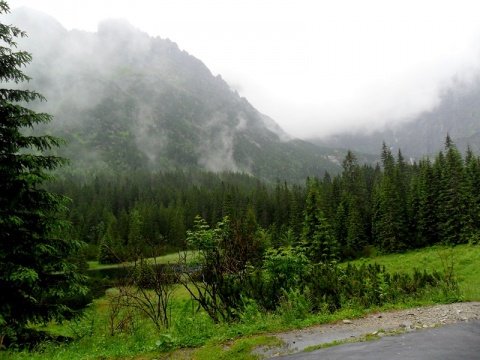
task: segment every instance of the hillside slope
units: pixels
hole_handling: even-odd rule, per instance
[[[8,20],[27,32],[30,36],[18,46],[33,53],[34,60],[25,72],[34,79],[27,86],[45,95],[49,102],[37,105],[37,109],[54,115],[54,120],[46,130],[68,139],[69,145],[61,154],[73,160],[74,168],[106,168],[116,170],[148,169],[158,171],[198,168],[213,171],[236,171],[249,173],[264,179],[279,179],[302,180],[309,175],[323,175],[324,171],[337,172],[345,152],[323,148],[289,136],[270,118],[260,113],[246,100],[230,89],[227,83],[219,76],[215,77],[201,61],[190,55],[168,39],[153,38],[124,21],[111,20],[101,23],[96,34],[76,30],[67,31],[51,17],[22,7],[11,14]]]

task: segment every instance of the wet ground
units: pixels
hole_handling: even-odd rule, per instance
[[[451,324],[462,323],[468,323],[480,319],[480,302],[460,303],[439,305],[401,310],[372,313],[357,319],[345,319],[336,323],[319,325],[307,328],[272,334],[283,341],[283,345],[275,348],[259,348],[254,352],[267,358],[299,353],[310,347],[316,347],[337,342],[358,342],[374,338],[383,338],[387,339],[399,333],[426,334],[438,327]],[[480,345],[480,335],[477,341]],[[480,350],[478,358],[480,360]]]
[[[480,359],[480,320],[447,325],[430,329],[410,332],[393,336],[389,336],[376,340],[357,343],[349,343],[308,352],[299,353],[282,357],[289,360],[314,360],[318,359],[327,360],[369,359],[374,360],[386,359],[393,360],[415,359],[424,360],[457,360]]]

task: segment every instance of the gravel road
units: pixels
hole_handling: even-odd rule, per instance
[[[361,341],[368,334],[378,337],[383,337],[390,334],[418,331],[424,329],[431,329],[443,325],[472,321],[480,318],[480,302],[467,302],[408,309],[374,313],[369,314],[362,318],[354,319],[345,319],[336,323],[320,325],[281,333],[272,334],[285,342],[282,347],[270,349],[259,348],[254,352],[268,358],[301,352],[308,347],[331,343],[335,341],[343,342],[348,341]]]
[[[480,359],[480,321],[475,319],[470,321],[453,324],[392,336],[388,336],[372,341],[349,343],[308,352],[304,352],[288,355],[281,359],[290,360],[371,360],[403,360],[407,359],[418,360],[461,360]]]

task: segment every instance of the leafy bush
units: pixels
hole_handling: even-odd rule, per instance
[[[298,289],[290,289],[289,291],[283,290],[284,295],[281,297],[279,306],[278,307],[278,312],[282,317],[282,321],[287,325],[294,324],[304,319],[312,312],[313,304],[313,300],[311,296],[308,291],[302,292]]]
[[[354,305],[366,308],[400,300],[401,298],[412,294],[425,288],[439,286],[444,282],[443,276],[437,272],[429,273],[415,269],[412,275],[397,273],[391,274],[386,271],[385,267],[377,264],[362,265],[358,267],[349,264],[345,269],[333,264],[326,264],[322,263],[312,267],[312,271],[308,279],[308,286],[314,299],[321,299],[321,302],[316,304],[315,308],[318,309],[327,304],[330,311],[334,311],[349,305]]]

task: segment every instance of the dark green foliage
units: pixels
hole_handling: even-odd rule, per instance
[[[384,170],[380,182],[376,187],[374,211],[372,221],[373,222],[372,229],[375,243],[381,248],[388,252],[402,251],[406,248],[407,244],[406,236],[408,227],[405,214],[406,199],[402,198],[402,188],[399,176],[398,177],[400,164],[396,164],[391,152],[384,142],[382,152],[382,159]]]
[[[467,243],[470,239],[473,233],[472,208],[472,199],[466,172],[465,166],[460,154],[451,140],[447,135],[446,144],[446,151],[444,165],[441,169],[440,190],[439,196],[440,202],[439,209],[439,216],[440,220],[439,227],[440,234],[443,241],[449,244],[456,244]]]
[[[368,229],[367,210],[370,204],[370,200],[367,195],[367,186],[364,173],[357,163],[356,156],[349,150],[343,163],[342,184],[342,199],[343,209],[339,209],[344,212],[346,217],[344,225],[345,231],[345,240],[347,247],[357,252],[361,251],[368,244],[368,237],[367,233]],[[341,212],[337,215],[342,216]]]
[[[263,259],[256,267],[249,266],[248,258],[255,258],[252,254],[248,255],[236,236],[227,218],[212,230],[202,219],[197,218],[195,228],[188,236],[190,246],[198,252],[197,262],[189,264],[185,259],[184,268],[198,267],[192,272],[187,272],[182,282],[196,302],[202,307],[215,322],[236,320],[241,318],[241,314],[253,303],[268,311],[278,311],[286,316],[292,312],[296,317],[302,316],[311,311],[335,311],[343,307],[354,305],[364,308],[375,306],[402,299],[426,288],[438,286],[446,282],[440,274],[414,271],[413,275],[389,273],[384,268],[377,265],[369,265],[340,267],[335,261],[316,262],[308,256],[308,250],[300,246],[271,249],[265,252]]]
[[[337,258],[339,249],[338,242],[330,225],[324,215],[320,207],[321,201],[318,180],[311,180],[308,182],[306,204],[304,214],[304,219],[301,245],[306,249],[307,257],[314,263],[333,260]]]
[[[474,156],[470,149],[468,149],[465,160],[466,165],[467,179],[469,187],[469,193],[471,194],[470,201],[470,211],[472,218],[471,217],[473,229],[480,229],[480,161],[479,157]],[[479,238],[478,231],[474,231],[470,240],[470,241],[474,243],[478,243],[480,239]]]
[[[295,288],[302,289],[306,275],[307,277],[309,261],[307,257],[303,252],[301,248],[288,247],[277,249],[272,249],[266,252],[263,263],[263,270],[256,273],[251,279],[251,293],[255,300],[263,307],[270,310],[274,310],[279,304],[284,291],[288,291]]]
[[[417,181],[418,201],[418,208],[416,213],[418,237],[419,237],[419,245],[432,245],[440,240],[440,236],[438,227],[439,223],[439,213],[438,213],[440,185],[440,179],[437,173],[428,159],[420,163],[420,173]]]
[[[3,43],[0,47],[0,80],[3,86],[0,90],[0,288],[0,345],[4,335],[11,336],[24,330],[26,326],[55,319],[60,321],[76,314],[66,303],[69,298],[85,293],[86,289],[82,285],[83,277],[76,272],[76,266],[68,260],[80,247],[81,243],[73,239],[61,237],[69,224],[59,219],[59,214],[65,210],[66,197],[46,191],[42,186],[46,181],[54,180],[49,172],[66,163],[65,159],[50,155],[42,155],[64,143],[62,140],[49,135],[37,136],[30,136],[23,134],[28,128],[33,129],[36,125],[47,123],[52,119],[48,114],[36,113],[24,107],[24,103],[36,100],[44,100],[41,95],[33,91],[13,89],[13,83],[19,83],[30,80],[20,69],[31,61],[30,54],[16,50],[15,38],[27,36],[15,27],[0,24],[0,39]],[[0,13],[7,13],[10,9],[5,1],[0,1]]]
[[[200,305],[215,322],[224,321],[230,321],[238,319],[239,312],[243,305],[242,293],[244,293],[247,280],[252,269],[251,263],[262,258],[263,253],[262,238],[252,233],[245,237],[245,233],[241,231],[242,226],[250,226],[245,223],[232,224],[227,216],[213,228],[210,228],[202,218],[196,217],[194,230],[188,232],[187,239],[189,246],[197,256],[194,263],[189,263],[186,255],[181,264],[186,269],[193,267],[199,269],[194,271],[187,271],[181,279],[182,283],[195,301]]]
[[[147,244],[160,245],[164,253],[184,248],[185,232],[193,227],[195,215],[200,215],[211,227],[228,214],[234,224],[239,221],[249,225],[238,229],[246,239],[253,232],[264,238],[264,244],[278,248],[302,242],[311,258],[321,262],[332,256],[341,259],[351,259],[368,254],[374,247],[382,252],[394,252],[444,242],[474,242],[480,223],[480,217],[477,210],[480,206],[479,186],[480,172],[477,158],[470,154],[464,163],[458,156],[439,154],[433,163],[426,159],[410,166],[404,161],[400,151],[397,162],[385,144],[382,155],[384,168],[382,173],[380,166],[357,165],[355,155],[349,152],[344,164],[344,173],[332,177],[327,173],[322,180],[308,180],[306,186],[289,185],[285,182],[264,183],[249,175],[234,173],[181,172],[153,173],[144,172],[111,174],[97,174],[91,179],[83,175],[66,175],[61,182],[49,185],[51,191],[62,193],[73,199],[68,218],[74,225],[67,234],[87,241],[89,245],[85,253],[90,260],[99,257],[102,262],[116,262],[120,260],[132,260],[140,255],[147,256]],[[453,201],[462,199],[455,208]],[[458,174],[458,179],[447,174]],[[451,238],[461,231],[458,238]]]
[[[387,272],[385,268],[378,265],[363,265],[359,267],[348,265],[345,269],[334,264],[317,264],[312,269],[307,281],[307,285],[311,295],[315,302],[315,308],[319,310],[326,307],[330,311],[334,311],[346,306],[355,305],[366,308],[392,302],[429,286],[434,287],[440,284],[443,280],[442,276],[435,271],[431,274],[415,270],[412,276],[405,274]]]

